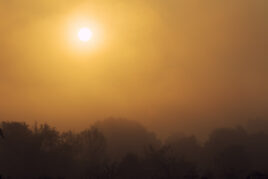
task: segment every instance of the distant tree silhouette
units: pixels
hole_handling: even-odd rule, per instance
[[[149,131],[137,122],[135,121],[114,118],[111,118],[98,122],[93,125],[105,136],[108,147],[107,150],[108,155],[114,160],[121,160],[126,154],[131,153],[135,153],[141,155],[144,151],[144,149],[150,145],[155,146],[160,146],[161,144],[160,140],[158,140],[155,134]]]
[[[101,176],[104,171],[104,167],[106,158],[106,142],[104,136],[99,132],[97,128],[93,127],[91,129],[82,131],[78,136],[78,141],[77,150],[75,151],[79,151],[75,154],[76,160],[79,160],[85,170],[80,172],[85,174],[86,176],[97,177]]]
[[[23,179],[34,178],[78,178],[101,179],[195,179],[203,178],[204,179],[222,179],[267,178],[268,168],[268,157],[267,153],[268,149],[268,133],[261,131],[249,131],[241,127],[215,129],[209,136],[208,140],[202,145],[195,136],[188,136],[182,135],[179,137],[170,136],[165,142],[161,143],[153,133],[149,132],[141,125],[133,121],[118,119],[107,119],[94,125],[89,128],[77,133],[70,131],[64,132],[60,132],[47,124],[36,125],[32,128],[25,123],[21,122],[1,122],[2,131],[5,131],[5,140],[0,140],[0,172],[6,176]]]
[[[182,158],[186,160],[191,163],[198,163],[201,159],[202,148],[195,136],[192,136],[188,137],[183,137],[179,139],[177,139],[173,138],[173,140],[169,139],[166,141],[166,145],[170,147],[170,149],[169,154],[176,158]]]
[[[4,138],[4,134],[2,129],[0,127],[0,135],[3,139]]]
[[[144,168],[142,159],[140,159],[136,154],[132,154],[130,153],[126,155],[120,163],[118,167],[118,178],[123,179],[127,178],[131,179],[142,178],[146,177],[145,169]]]

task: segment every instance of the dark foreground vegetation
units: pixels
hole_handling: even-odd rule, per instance
[[[268,167],[268,122],[259,120],[251,121],[249,127],[224,128],[214,130],[209,136],[206,142],[200,143],[195,136],[171,136],[167,140],[162,142],[156,138],[154,134],[149,132],[143,127],[137,123],[132,121],[116,119],[110,119],[97,123],[90,128],[79,133],[67,132],[60,132],[46,124],[29,127],[26,123],[10,122],[2,122],[1,126],[4,134],[4,138],[0,140],[0,172],[3,178],[64,178],[113,179],[195,179],[200,178],[205,179],[247,179],[267,179]]]

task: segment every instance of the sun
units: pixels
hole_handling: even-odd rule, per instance
[[[78,32],[78,36],[79,40],[85,42],[89,41],[92,37],[93,33],[92,32],[89,28],[85,27],[84,28],[80,28]]]

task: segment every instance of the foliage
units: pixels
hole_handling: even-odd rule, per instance
[[[184,136],[179,138],[173,137],[168,138],[162,145],[153,133],[149,132],[143,127],[135,122],[126,120],[109,119],[98,123],[89,128],[77,133],[71,131],[61,132],[46,124],[36,125],[31,129],[26,123],[18,122],[2,122],[1,124],[5,137],[0,140],[0,171],[5,176],[11,176],[14,178],[36,178],[40,177],[47,178],[105,178],[110,179],[114,178],[123,179],[149,179],[212,178],[219,178],[238,179],[253,177],[257,175],[267,179],[266,173],[268,173],[268,158],[267,154],[268,146],[268,135],[262,131],[248,131],[242,127],[217,129],[212,132],[206,142],[202,144],[197,140],[195,136]]]

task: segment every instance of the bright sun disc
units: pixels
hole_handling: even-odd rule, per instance
[[[86,42],[90,40],[92,36],[92,31],[90,29],[86,28],[81,28],[78,33],[78,37],[81,41]]]

